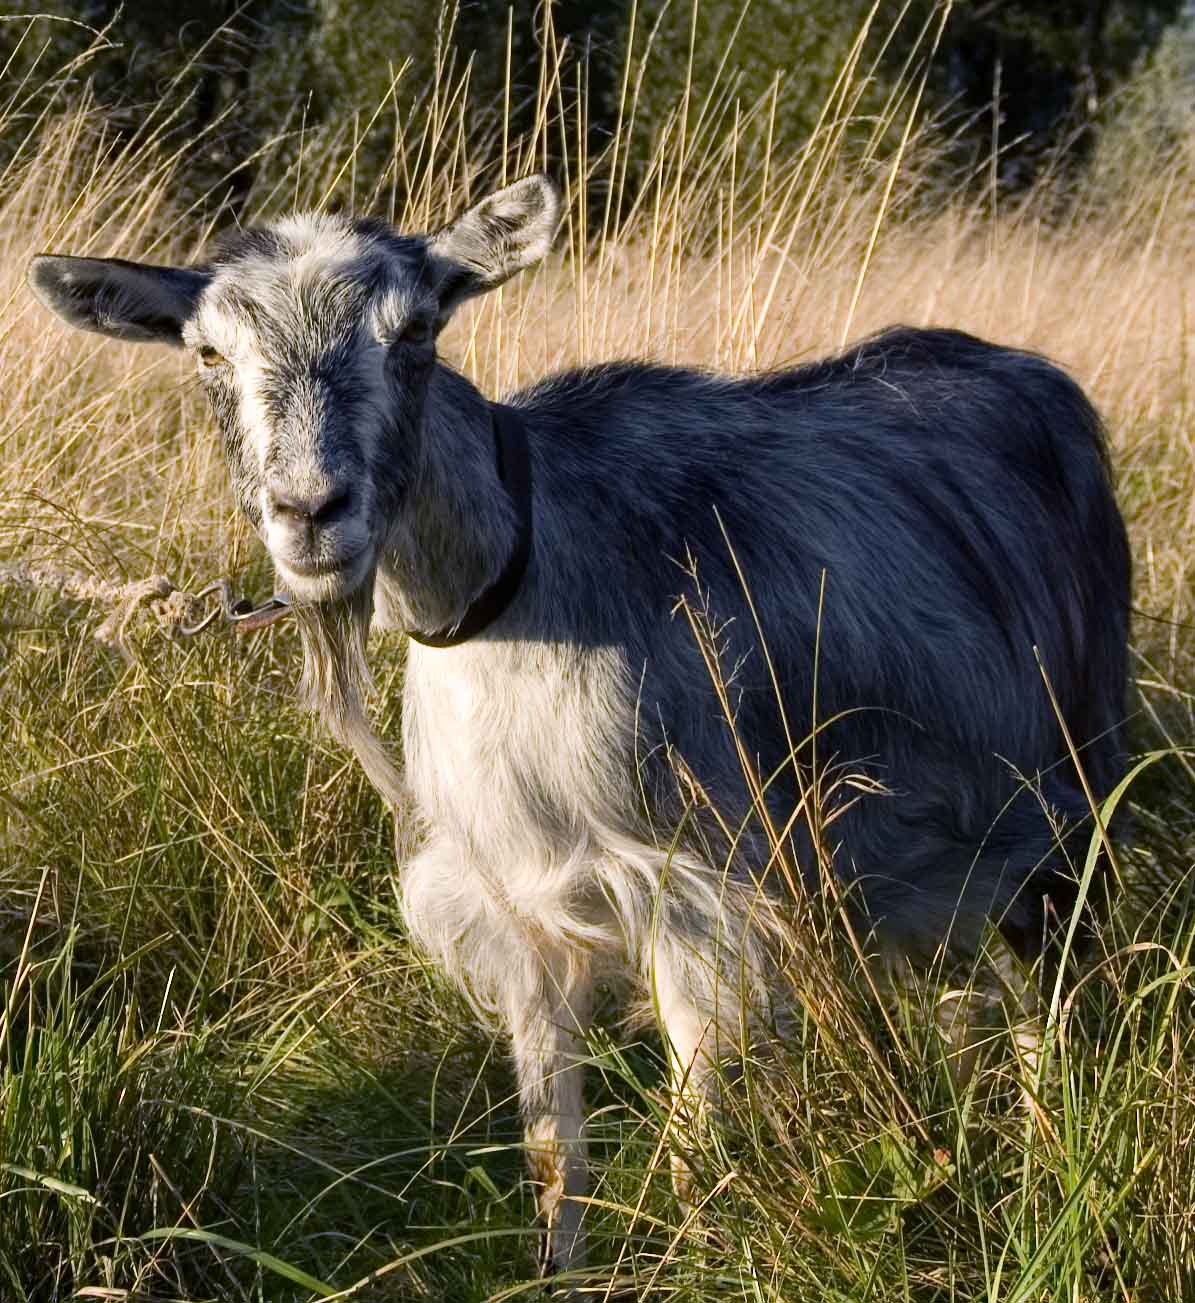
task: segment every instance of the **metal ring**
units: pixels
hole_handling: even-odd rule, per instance
[[[224,579],[219,579],[207,585],[193,596],[188,595],[190,602],[195,605],[203,603],[214,594],[218,594],[220,601],[197,622],[192,625],[180,621],[178,628],[180,634],[184,636],[192,636],[206,629],[222,614],[227,614],[230,601],[228,581]]]

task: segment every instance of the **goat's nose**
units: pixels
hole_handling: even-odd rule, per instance
[[[267,486],[269,506],[272,514],[296,524],[324,527],[333,523],[347,512],[351,501],[351,494],[347,485],[335,483],[313,492],[302,492],[275,480]]]

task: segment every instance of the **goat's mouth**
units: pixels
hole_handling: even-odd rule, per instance
[[[373,570],[375,562],[374,548],[366,547],[346,557],[298,559],[273,556],[277,575],[293,600],[301,604],[313,604],[346,598],[359,587]]]

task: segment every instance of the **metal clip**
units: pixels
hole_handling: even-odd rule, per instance
[[[191,598],[194,604],[203,604],[215,595],[217,602],[194,624],[180,623],[178,629],[182,635],[189,636],[199,633],[221,617],[239,633],[247,633],[267,626],[283,618],[290,613],[290,600],[276,593],[265,602],[255,607],[246,599],[234,597],[228,580],[222,578],[207,585]]]
[[[234,609],[227,613],[226,617],[238,634],[251,632],[266,627],[291,614],[291,604],[288,598],[276,593],[265,602],[256,607],[252,607],[243,599],[235,604]]]

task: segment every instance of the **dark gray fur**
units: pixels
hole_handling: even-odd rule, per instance
[[[674,615],[680,595],[723,625],[722,661],[733,673],[738,730],[766,776],[786,764],[788,748],[773,686],[726,542],[745,577],[779,681],[791,737],[807,738],[818,705],[821,761],[869,774],[890,793],[856,799],[830,830],[838,872],[857,886],[872,918],[907,949],[930,955],[946,940],[972,948],[985,918],[996,918],[1024,952],[1042,932],[1041,893],[1065,910],[1074,890],[1037,790],[1064,821],[1082,820],[1088,810],[1034,654],[1036,646],[1096,796],[1106,796],[1122,772],[1130,564],[1097,416],[1073,381],[1038,356],[993,346],[955,331],[894,329],[829,361],[742,381],[628,362],[556,376],[509,400],[523,413],[536,454],[537,497],[543,504],[530,591],[493,636],[576,646],[615,645],[632,673],[644,666],[640,742],[660,805],[676,790],[661,743],[670,742],[732,825],[748,815],[741,769],[686,621]],[[782,780],[774,802],[782,826],[796,785]]]

